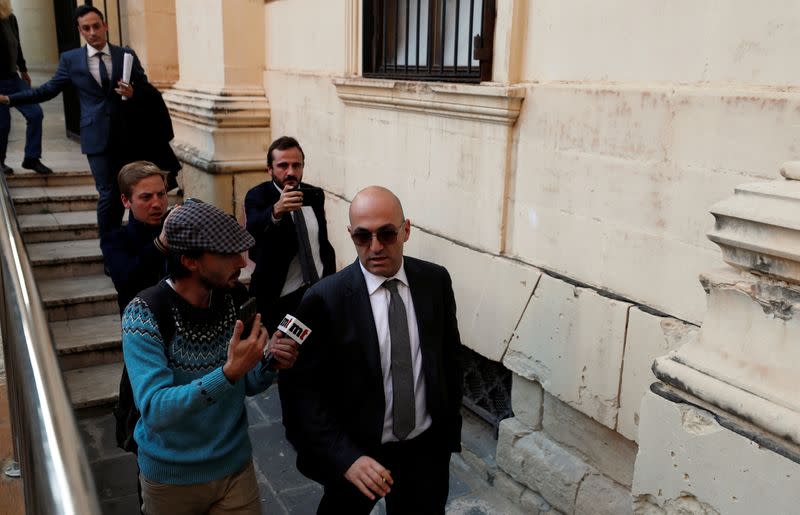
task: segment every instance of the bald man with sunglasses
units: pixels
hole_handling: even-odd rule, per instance
[[[360,191],[351,202],[349,231],[359,258],[341,271],[309,288],[296,313],[313,331],[302,348],[294,369],[281,377],[280,391],[287,437],[298,450],[297,469],[325,487],[317,514],[368,514],[379,499],[385,496],[388,514],[443,514],[448,494],[450,454],[460,451],[462,372],[459,357],[461,346],[450,274],[441,266],[403,255],[404,243],[409,239],[411,224],[405,217],[399,199],[387,189],[373,186]]]

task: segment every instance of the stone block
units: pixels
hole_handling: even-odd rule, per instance
[[[529,489],[525,489],[520,498],[520,504],[527,513],[533,515],[556,515],[557,511],[539,494]]]
[[[451,275],[458,310],[457,314],[462,343],[487,358],[499,362],[505,353],[512,335],[542,273],[537,269],[509,259],[495,256],[459,245],[414,226],[412,217],[412,228],[410,238],[405,247],[406,254],[437,263],[446,267]]]
[[[794,41],[799,14],[780,3],[768,3],[762,7],[746,2],[739,2],[725,6],[710,0],[667,3],[654,10],[653,5],[632,0],[621,0],[614,3],[612,9],[595,3],[565,3],[558,0],[537,1],[530,9],[526,26],[526,51],[523,56],[523,80],[546,82],[550,81],[659,82],[693,83],[697,81],[778,85],[796,83],[800,79],[796,70],[786,70],[782,64],[793,58],[790,41]],[[679,24],[682,36],[674,44],[664,45],[673,35],[673,28]],[[691,7],[692,19],[687,19],[686,12]],[[638,20],[634,27],[628,22],[632,19]],[[713,38],[708,32],[713,25]]]
[[[550,395],[545,392],[543,424],[544,431],[554,440],[560,444],[577,451],[601,472],[616,481],[628,487],[631,485],[637,449],[636,444]]]
[[[497,471],[493,481],[493,486],[497,489],[500,494],[514,502],[519,502],[524,491],[527,490],[525,486],[511,478],[509,475],[501,471]]]
[[[652,363],[657,357],[665,355],[678,348],[696,335],[698,328],[673,318],[651,315],[638,308],[632,308],[629,313],[628,327],[626,340],[617,431],[628,439],[637,441],[639,418],[639,408],[642,398],[649,388],[650,384],[656,380],[651,370]]]
[[[512,408],[516,418],[531,428],[537,430],[541,428],[542,420],[544,393],[542,386],[538,382],[529,380],[514,373],[512,379],[512,388],[511,392]]]
[[[526,378],[540,382],[546,391],[610,428],[616,425],[618,397],[627,315],[630,304],[602,296],[593,290],[574,286],[558,279],[543,275],[524,313],[503,361],[509,369]]]
[[[591,474],[583,480],[578,491],[575,510],[575,515],[633,515],[633,502],[629,490],[601,474]]]
[[[497,462],[499,467],[517,481],[538,492],[552,505],[562,512],[573,513],[579,484],[592,470],[580,457],[558,444],[542,431],[532,432],[522,423],[512,418],[501,421],[497,452]]]
[[[718,424],[711,414],[703,410],[683,404],[676,404],[648,391],[642,402],[639,432],[639,450],[635,468],[632,495],[638,500],[644,499],[670,513],[705,513],[723,513],[727,515],[741,515],[757,513],[795,513],[800,502],[800,492],[796,487],[800,472],[800,465]],[[676,511],[682,502],[694,499],[698,510]],[[641,510],[637,507],[637,513],[647,513]]]

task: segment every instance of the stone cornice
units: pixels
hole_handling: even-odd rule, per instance
[[[186,143],[179,143],[173,142],[172,147],[176,155],[180,161],[196,168],[210,174],[229,174],[238,172],[264,170],[265,166],[264,159],[240,160],[216,160],[207,158],[205,153],[191,145]]]
[[[200,125],[213,128],[268,128],[270,123],[270,115],[269,104],[262,88],[244,88],[232,89],[228,88],[203,90],[195,88],[191,88],[176,84],[173,88],[165,92],[163,96],[173,118]]]
[[[736,188],[735,195],[714,205],[710,210],[716,220],[714,229],[708,234],[708,238],[720,246],[724,260],[733,266],[794,283],[800,283],[800,220],[797,215],[800,204],[800,181],[774,181],[764,183],[746,184]]]
[[[482,85],[467,85],[463,84],[337,77],[332,80],[338,95],[346,105],[424,113],[440,116],[513,126],[517,120],[525,94],[525,88],[520,86]]]

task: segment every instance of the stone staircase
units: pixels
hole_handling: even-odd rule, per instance
[[[115,290],[111,281],[103,272],[103,262],[98,240],[95,211],[97,195],[91,174],[83,170],[60,171],[50,176],[42,176],[19,171],[7,179],[36,280],[47,314],[52,334],[71,399],[79,418],[90,408],[97,408],[90,413],[108,412],[116,399],[122,363],[120,324]]]
[[[135,456],[116,447],[113,418],[110,413],[117,398],[122,362],[120,320],[113,282],[105,275],[98,237],[96,219],[97,194],[91,174],[84,170],[57,170],[52,176],[41,176],[20,170],[7,179],[19,224],[34,271],[34,275],[48,318],[53,340],[92,469],[103,514],[139,514]]]

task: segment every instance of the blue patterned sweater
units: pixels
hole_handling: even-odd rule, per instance
[[[175,334],[168,344],[162,341],[157,322],[145,301],[138,297],[134,298],[124,311],[122,322],[123,353],[134,394],[135,403],[142,415],[133,433],[138,446],[138,463],[144,476],[154,481],[169,484],[196,484],[218,479],[240,470],[252,456],[244,398],[265,390],[273,381],[275,374],[260,364],[233,385],[222,373],[237,313],[232,294],[219,291],[214,292],[208,309],[195,308],[168,286],[175,323]]]

